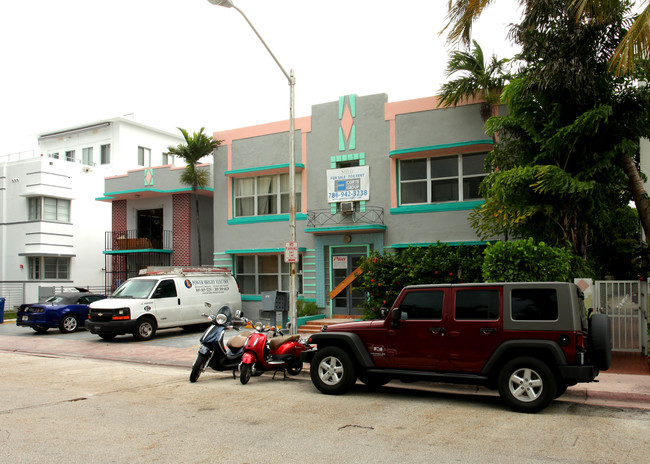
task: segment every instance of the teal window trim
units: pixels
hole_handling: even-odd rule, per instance
[[[467,141],[463,142],[444,144],[437,145],[394,150],[389,151],[389,157],[393,157],[398,155],[422,152],[440,150],[450,148],[463,147],[468,146],[488,144],[489,145],[493,145],[493,139],[481,139],[479,140]]]
[[[277,222],[281,222],[285,221],[288,222],[290,218],[290,214],[280,214],[278,215],[268,215],[248,216],[237,218],[230,219],[227,221],[228,225],[251,224],[256,223]],[[295,215],[297,220],[307,220],[307,213],[299,213]]]
[[[192,191],[191,187],[186,188],[172,189],[165,190],[161,189],[148,188],[119,191],[109,192],[105,192],[103,197],[99,197],[95,198],[96,201],[109,200],[114,200],[116,196],[124,195],[129,194],[146,193],[150,193],[152,192],[165,195],[165,194],[184,193],[191,193]],[[214,188],[199,188],[199,190],[207,191],[214,193]]]
[[[226,253],[234,255],[251,254],[275,254],[284,253],[284,248],[265,248],[263,249],[235,249],[225,250],[225,254]],[[306,252],[306,248],[299,248],[299,252]]]
[[[408,205],[401,206],[394,208],[390,208],[390,214],[411,214],[436,212],[455,211],[460,211],[471,210],[484,203],[484,198],[479,200],[474,200],[458,202],[451,202],[432,204]]]
[[[384,248],[401,249],[412,247],[427,247],[432,245],[435,246],[439,244],[442,244],[450,246],[461,246],[459,245],[475,246],[486,245],[490,243],[494,243],[496,241],[456,241],[452,242],[429,242],[407,243],[398,243],[389,245]]]
[[[285,164],[281,164],[249,168],[233,170],[225,171],[224,174],[226,176],[234,176],[244,174],[248,174],[261,173],[272,170],[285,169],[289,172],[289,163]],[[303,169],[305,168],[304,164],[300,163],[295,163],[295,167],[298,169]]]
[[[334,232],[357,231],[365,230],[380,231],[385,231],[388,227],[385,225],[362,225],[360,226],[331,227],[308,228],[304,228],[306,233],[317,233]]]

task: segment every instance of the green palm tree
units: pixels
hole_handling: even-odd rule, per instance
[[[650,58],[650,0],[644,0],[640,3],[646,5],[640,14],[631,22],[628,32],[610,60],[610,68],[618,75],[627,75],[636,69],[637,58],[645,59]],[[470,44],[472,26],[482,13],[485,8],[495,0],[448,0],[448,6],[447,23],[442,32],[449,30],[447,41],[453,44],[463,44],[467,46]],[[574,10],[577,19],[586,18],[601,20],[606,16],[607,11],[621,6],[621,0],[571,0],[569,7]],[[528,11],[534,10],[538,6],[544,3],[543,0],[519,0],[520,4]]]
[[[175,147],[170,145],[167,149],[170,154],[181,158],[186,162],[186,167],[180,177],[180,182],[184,185],[191,186],[195,201],[198,244],[199,265],[201,265],[202,252],[201,241],[201,235],[198,192],[200,188],[204,188],[209,185],[210,175],[209,170],[198,166],[199,161],[204,157],[210,154],[220,145],[221,141],[215,140],[210,136],[203,133],[204,129],[203,126],[197,134],[195,131],[191,137],[185,129],[178,127],[185,140],[185,144],[180,144]]]
[[[501,93],[507,81],[507,75],[505,71],[505,66],[509,59],[499,59],[493,54],[490,61],[486,63],[482,49],[477,42],[473,40],[473,47],[470,52],[456,51],[452,53],[447,65],[446,74],[447,78],[460,74],[458,78],[444,84],[440,90],[440,100],[439,105],[444,107],[455,106],[463,100],[475,97],[480,93],[484,100],[481,106],[481,116],[485,122],[493,114],[493,110],[499,102]]]

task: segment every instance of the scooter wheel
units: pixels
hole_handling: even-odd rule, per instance
[[[193,383],[197,381],[203,371],[204,370],[209,358],[209,356],[201,353],[197,353],[197,356],[192,367],[189,380]]]
[[[298,360],[298,361],[291,365],[287,367],[287,373],[293,376],[299,375],[303,368],[303,364],[302,362]]]
[[[252,374],[253,366],[250,364],[244,364],[242,363],[240,367],[240,382],[244,385],[248,383]]]

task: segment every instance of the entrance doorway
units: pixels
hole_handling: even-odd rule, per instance
[[[368,252],[366,246],[356,246],[354,247],[332,247],[331,252],[331,289],[335,288],[363,262],[367,257]],[[352,290],[354,283],[345,289],[332,300],[332,315],[362,315],[362,305],[366,298],[364,291]]]
[[[137,212],[138,238],[146,238],[150,240],[153,248],[156,249],[163,249],[163,208],[159,209],[139,210]]]

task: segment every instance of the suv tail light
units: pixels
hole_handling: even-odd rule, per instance
[[[586,347],[584,333],[582,332],[576,332],[576,361],[578,365],[585,365],[585,359]]]

